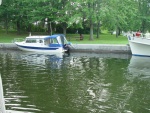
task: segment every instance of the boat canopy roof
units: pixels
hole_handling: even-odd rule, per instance
[[[62,34],[54,34],[56,35],[46,36],[30,36],[25,38],[28,39],[45,39],[43,40],[50,39],[54,39],[58,37],[58,36],[62,37],[66,37]]]
[[[48,36],[43,39],[49,39],[49,38],[53,39],[59,37],[59,36],[64,38],[66,36],[62,34],[53,34],[55,35]]]

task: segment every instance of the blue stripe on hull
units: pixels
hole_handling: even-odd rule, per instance
[[[149,55],[143,55],[135,54],[131,54],[134,56],[146,57],[150,57]]]
[[[50,48],[44,47],[36,47],[24,46],[17,45],[17,46],[22,48],[31,49],[44,50],[53,50],[60,49],[57,47],[58,48],[54,47],[48,47]]]

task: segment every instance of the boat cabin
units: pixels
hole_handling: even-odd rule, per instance
[[[29,51],[44,52],[52,52],[50,53],[57,52],[69,52],[70,47],[69,49],[70,42],[69,44],[68,42],[65,37],[65,36],[61,34],[56,34],[58,35],[44,36],[32,36],[26,37],[26,39],[25,40],[20,42],[16,41],[15,40],[15,44],[19,47],[18,48],[25,51]]]
[[[47,46],[51,47],[52,46],[57,46],[61,47],[66,44],[68,43],[64,35],[54,35],[50,36],[34,36],[26,37],[25,43],[28,44],[36,44],[34,45],[38,44]]]

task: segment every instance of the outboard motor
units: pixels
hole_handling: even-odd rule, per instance
[[[66,44],[65,37],[65,35],[61,34],[60,34],[62,45],[63,43],[63,48],[66,50],[65,53],[70,53],[70,46],[69,48],[70,43]]]
[[[68,44],[66,44],[62,47],[66,50],[65,53],[70,53],[70,49]]]

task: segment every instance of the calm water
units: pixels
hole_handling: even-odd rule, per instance
[[[150,113],[150,58],[142,57],[131,57],[130,55],[114,54],[75,53],[71,53],[70,56],[57,56],[38,54],[32,53],[28,53],[13,51],[4,51],[0,50],[0,72],[3,82],[4,94],[6,110],[11,112],[30,113]]]

